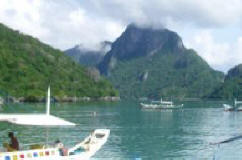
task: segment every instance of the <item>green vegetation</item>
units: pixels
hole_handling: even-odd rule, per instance
[[[219,87],[224,77],[222,72],[218,72],[213,70],[209,66],[202,58],[197,55],[195,51],[186,49],[183,53],[178,54],[170,53],[165,50],[161,50],[156,53],[152,56],[148,57],[140,57],[133,59],[129,60],[117,61],[115,68],[110,71],[109,79],[117,88],[120,92],[120,96],[127,98],[150,97],[150,98],[167,97],[177,97],[181,98],[186,97],[203,97],[212,93],[215,88]]]
[[[213,92],[210,96],[210,97],[217,98],[233,99],[236,98],[241,99],[242,97],[242,64],[240,64],[229,70],[228,73],[225,78],[224,83]]]
[[[80,97],[85,96],[91,97],[112,96],[117,96],[118,94],[111,84],[103,78],[101,78],[97,81],[89,76],[85,68],[74,62],[60,51],[40,42],[40,41],[34,38],[12,30],[0,23],[0,90],[8,92],[11,96],[20,97],[28,97],[31,99],[37,97],[44,96],[48,85],[51,84],[52,94],[59,97],[70,96],[76,96]]]
[[[185,48],[181,39],[178,34],[167,29],[157,29],[140,27],[134,24],[130,24],[122,34],[112,45],[111,51],[106,54],[102,62],[98,66],[102,74],[106,75],[119,91],[122,98],[138,98],[143,97],[156,98],[165,97],[188,98],[201,98],[209,95],[222,84],[224,77],[224,73],[213,70],[195,51]]]

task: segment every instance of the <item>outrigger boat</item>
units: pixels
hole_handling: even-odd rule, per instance
[[[234,102],[234,106],[232,106],[228,104],[223,104],[224,108],[224,111],[242,111],[242,106],[241,108],[242,101],[237,101],[237,99],[235,99]]]
[[[87,160],[95,154],[106,142],[110,134],[110,130],[106,129],[96,129],[87,137],[81,142],[77,144],[73,147],[68,149],[65,149],[62,143],[60,143],[51,146],[47,144],[48,145],[30,145],[28,150],[22,150],[16,151],[12,150],[10,153],[9,148],[5,148],[2,150],[0,150],[0,160]],[[46,110],[46,114],[0,114],[0,122],[6,122],[19,125],[42,126],[52,127],[55,126],[69,126],[71,127],[76,125],[75,123],[69,122],[63,119],[50,115],[50,88],[48,88]]]
[[[183,104],[179,105],[173,105],[175,104],[171,101],[164,101],[163,102],[162,97],[160,101],[152,101],[151,104],[140,103],[140,104],[143,109],[178,109],[183,107]]]

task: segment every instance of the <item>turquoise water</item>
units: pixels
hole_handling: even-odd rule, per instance
[[[5,123],[0,123],[0,143],[7,140],[7,131],[14,130],[22,146],[32,143],[46,142],[51,143],[58,139],[65,143],[66,146],[69,147],[80,141],[90,133],[93,129],[100,128],[107,128],[112,131],[107,143],[103,147],[92,159],[129,159],[156,160],[163,159],[167,160],[174,159],[184,159],[188,160],[201,159],[217,159],[221,160],[234,159],[242,159],[242,140],[238,140],[230,143],[217,146],[209,145],[210,142],[217,142],[235,136],[242,134],[242,112],[224,112],[222,108],[223,102],[204,102],[186,102],[183,110],[172,111],[142,110],[136,102],[105,103],[67,104],[52,104],[51,113],[58,116],[78,124],[78,127],[64,128],[49,128],[18,126]],[[15,113],[40,112],[44,112],[45,104],[15,104],[3,108],[1,112]]]

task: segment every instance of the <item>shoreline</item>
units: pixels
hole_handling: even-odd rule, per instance
[[[117,102],[121,100],[119,96],[114,96],[96,97],[57,97],[53,96],[55,97],[51,97],[51,101],[56,102],[93,102],[97,101],[104,102]],[[0,97],[0,99],[3,99],[2,104],[7,103],[35,103],[46,102],[46,97],[14,97],[10,97],[4,98]]]

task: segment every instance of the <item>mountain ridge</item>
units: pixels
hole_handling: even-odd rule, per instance
[[[87,48],[81,44],[79,45],[74,46],[74,48],[71,48],[64,51],[66,55],[70,57],[75,61],[85,66],[89,67],[93,67],[97,65],[97,64],[101,62],[106,53],[110,50],[112,43],[112,42],[107,41],[103,41],[98,44],[96,44],[96,47],[92,48]]]
[[[1,73],[0,82],[0,89],[15,97],[29,97],[29,99],[34,100],[35,98],[45,96],[46,89],[49,84],[51,85],[53,95],[60,97],[92,97],[115,96],[119,93],[112,87],[112,85],[103,78],[101,78],[97,81],[90,77],[86,69],[78,64],[74,62],[61,51],[41,42],[37,39],[19,32],[11,29],[0,23],[0,75]]]
[[[156,29],[140,27],[132,24],[128,26],[124,32],[113,42],[111,50],[106,54],[102,62],[98,66],[101,73],[107,77],[120,92],[121,97],[133,97],[137,98],[142,97],[157,97],[166,96],[189,97],[191,96],[196,97],[204,97],[208,95],[216,88],[220,85],[224,78],[224,73],[213,70],[193,49],[186,49],[179,35],[176,33],[167,29]]]
[[[173,49],[181,52],[184,50],[184,46],[181,39],[177,34],[177,33],[170,31],[166,29],[153,29],[147,28],[137,29],[138,27],[134,24],[132,24],[127,26],[127,28],[122,34],[119,38],[118,37],[114,43],[113,41],[112,48],[109,52],[108,52],[104,58],[104,59],[98,66],[102,74],[108,74],[108,65],[112,66],[112,64],[107,64],[108,61],[112,61],[111,58],[122,60],[126,60],[131,59],[134,57],[151,55],[162,48]],[[129,43],[127,43],[127,39],[130,39]],[[171,46],[175,44],[177,46]],[[145,44],[148,43],[148,45]]]
[[[232,99],[237,98],[242,99],[242,64],[239,64],[230,69],[226,75],[224,81],[221,85],[220,87],[215,90],[214,91],[209,97],[214,98]]]

